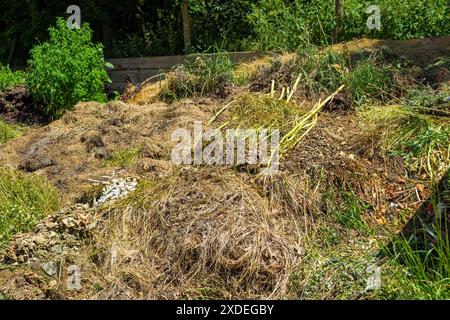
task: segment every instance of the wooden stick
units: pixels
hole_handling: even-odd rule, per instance
[[[286,88],[284,87],[283,86],[281,94],[278,100],[282,100],[284,97],[285,92]]]
[[[294,84],[293,88],[291,92],[287,98],[287,101],[291,101],[289,100],[293,97],[292,96],[296,90],[298,85],[301,78],[301,76],[299,75],[296,80]]]

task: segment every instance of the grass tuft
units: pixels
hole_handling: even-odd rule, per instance
[[[18,71],[14,72],[8,67],[10,66],[4,66],[0,65],[0,91],[2,91],[15,86],[25,83],[25,73],[21,71]]]
[[[59,197],[57,191],[47,180],[40,176],[36,175],[28,175],[21,172],[6,168],[0,168],[0,245],[7,243],[11,236],[19,232],[27,232],[31,230],[46,216],[59,209]]]
[[[105,167],[128,167],[132,165],[139,155],[141,149],[137,148],[131,148],[129,149],[120,150],[113,152],[113,154],[109,158],[103,161],[102,165]]]
[[[0,144],[7,142],[9,140],[17,137],[24,133],[25,129],[25,127],[20,125],[14,125],[8,124],[3,121],[0,118]]]

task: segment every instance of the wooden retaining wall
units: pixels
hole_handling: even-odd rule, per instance
[[[106,85],[107,91],[117,91],[122,92],[126,86],[127,82],[127,79],[131,79],[134,83],[140,83],[151,77],[156,77],[152,80],[155,82],[161,79],[157,75],[167,71],[177,65],[182,64],[188,60],[195,59],[202,54],[188,55],[162,56],[135,58],[122,58],[108,59],[107,61],[114,65],[114,69],[108,71],[109,76],[113,83]],[[243,62],[262,56],[264,54],[259,52],[248,51],[246,52],[233,52],[229,53],[231,60],[236,63]]]

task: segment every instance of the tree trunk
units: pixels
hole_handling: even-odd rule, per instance
[[[183,23],[184,48],[186,54],[190,53],[191,45],[191,35],[188,6],[188,0],[182,0],[181,4],[181,8]]]
[[[17,47],[19,42],[20,36],[19,34],[15,34],[12,41],[10,51],[8,57],[7,64],[10,65],[12,64]]]
[[[342,25],[344,13],[344,0],[335,0],[335,9],[336,23],[336,27],[333,39],[334,44],[339,42],[342,31]]]

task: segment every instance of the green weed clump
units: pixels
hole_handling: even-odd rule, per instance
[[[3,91],[9,88],[25,83],[25,73],[22,71],[13,71],[7,66],[0,65],[0,91]]]
[[[371,100],[384,101],[389,101],[396,97],[398,91],[394,81],[394,77],[396,70],[392,64],[382,64],[382,51],[376,51],[366,56],[362,55],[358,62],[352,62],[350,56],[345,52],[339,52],[332,50],[321,50],[314,45],[297,51],[292,59],[284,63],[279,59],[272,59],[270,68],[259,77],[267,79],[265,83],[266,87],[270,87],[269,80],[274,79],[276,86],[290,86],[297,75],[300,79],[298,90],[309,97],[315,97],[319,94],[328,94],[332,92],[342,84],[346,85],[346,92],[350,99],[359,105]]]
[[[430,87],[424,86],[425,87],[414,88],[410,88],[406,93],[404,99],[403,104],[415,111],[419,113],[432,115],[449,116],[450,114],[450,89],[439,91],[437,92]]]
[[[55,188],[43,177],[36,175],[29,175],[21,172],[6,168],[0,168],[0,245],[6,244],[12,235],[21,232],[27,232],[31,230],[46,216],[58,210],[59,206],[59,195]]]
[[[262,87],[267,90],[271,88],[271,80],[275,81],[275,87],[278,91],[283,87],[293,89],[293,85],[298,77],[299,79],[297,91],[302,93],[306,96],[316,98],[318,93],[330,93],[343,84],[348,70],[348,64],[346,56],[342,53],[330,50],[328,51],[323,51],[314,46],[309,46],[297,51],[286,61],[279,57],[276,57],[269,60],[270,66],[262,71],[254,81],[258,81],[258,87]]]
[[[104,83],[110,82],[104,65],[110,66],[104,62],[102,45],[92,43],[92,31],[86,23],[81,28],[72,30],[68,28],[64,19],[58,18],[56,26],[49,28],[50,38],[47,42],[36,46],[31,50],[31,58],[29,62],[29,73],[27,77],[27,84],[34,99],[45,106],[45,111],[48,115],[56,118],[61,116],[65,110],[70,110],[78,101],[106,101],[106,96],[104,92]]]
[[[344,83],[348,64],[344,54],[334,51],[321,52],[317,47],[311,47],[310,48],[297,51],[296,58],[291,62],[292,66],[291,73],[301,75],[300,86],[306,94],[314,96],[319,93],[322,92],[328,93],[335,90]]]
[[[201,55],[194,55],[187,58],[187,62],[183,65],[177,67],[175,71],[167,75],[167,84],[160,94],[160,98],[164,101],[170,102],[172,101],[195,96],[199,97],[208,95],[225,96],[227,86],[233,83],[233,64],[227,52],[218,52],[207,52]]]
[[[368,60],[359,64],[352,70],[350,72],[346,78],[347,85],[353,98],[357,104],[361,104],[371,99],[382,101],[388,101],[392,96],[395,88],[392,73],[385,67],[379,67],[373,61]]]

